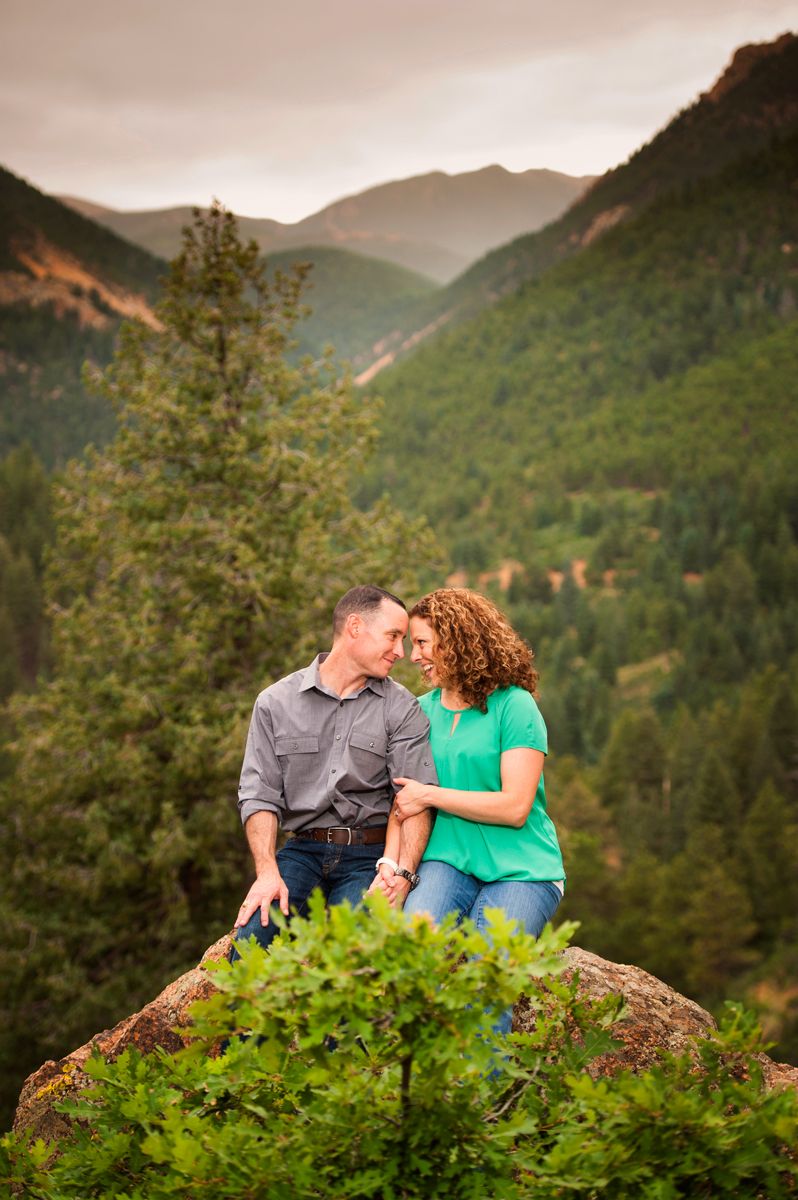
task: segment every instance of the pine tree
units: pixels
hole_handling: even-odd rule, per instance
[[[798,816],[791,805],[775,788],[771,780],[761,788],[747,813],[740,832],[740,847],[744,876],[752,902],[754,915],[760,927],[763,941],[772,945],[795,918],[798,911]]]
[[[611,735],[605,748],[600,768],[600,796],[615,814],[620,834],[625,847],[633,852],[643,848],[657,852],[662,849],[665,839],[667,817],[665,782],[668,766],[668,756],[662,729],[658,717],[652,709],[646,708],[639,711],[628,709],[622,712],[614,723]]]
[[[233,217],[216,205],[188,231],[157,310],[160,330],[127,327],[113,364],[94,381],[118,412],[119,432],[109,448],[71,466],[56,499],[57,539],[47,580],[53,616],[54,677],[34,695],[14,700],[17,767],[3,794],[3,843],[12,849],[3,866],[0,898],[6,935],[0,966],[5,993],[0,1013],[9,1051],[25,1031],[30,1066],[132,1010],[229,927],[248,874],[247,855],[233,800],[248,716],[258,690],[330,643],[329,618],[336,597],[352,583],[373,581],[403,591],[412,587],[412,570],[431,555],[431,539],[423,524],[403,522],[384,503],[363,514],[350,501],[353,473],[374,444],[373,414],[329,360],[292,366],[285,359],[292,327],[300,314],[301,273],[267,282],[254,244],[241,244]]]

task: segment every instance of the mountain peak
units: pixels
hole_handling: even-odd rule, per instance
[[[798,35],[791,32],[786,32],[772,42],[746,44],[735,51],[730,63],[711,90],[705,94],[706,99],[716,102],[748,78],[752,70],[762,59],[779,54],[792,43],[798,42]]]

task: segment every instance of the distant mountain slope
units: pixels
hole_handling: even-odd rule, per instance
[[[105,440],[115,421],[102,402],[85,394],[80,378],[84,360],[108,361],[120,321],[127,316],[153,323],[153,309],[164,264],[139,247],[129,243],[49,197],[7,171],[0,170],[0,455],[26,440],[49,467],[82,450],[88,440]]]
[[[0,171],[0,433],[0,457],[27,440],[49,468],[81,452],[88,442],[103,443],[113,432],[115,419],[102,402],[86,394],[80,376],[86,359],[102,364],[110,360],[120,320],[129,316],[153,323],[160,276],[166,272],[166,264],[5,171]],[[332,342],[339,357],[358,357],[368,353],[382,330],[402,323],[408,310],[435,289],[428,279],[388,262],[329,247],[302,247],[272,254],[269,268],[288,270],[297,261],[312,263],[304,298],[312,313],[296,326],[297,353],[317,356]]]
[[[440,171],[380,185],[334,203],[295,224],[282,224],[274,220],[243,217],[238,219],[244,235],[255,239],[266,254],[307,245],[345,248],[402,265],[440,282],[447,282],[487,250],[525,232],[539,229],[564,211],[593,181],[593,177],[576,178],[544,169],[512,173],[495,164],[483,169],[451,176]],[[62,197],[64,202],[162,257],[171,257],[178,249],[180,229],[190,217],[190,208],[121,213],[75,197]]]
[[[667,386],[699,364],[732,354],[749,339],[769,333],[798,314],[798,133],[778,145],[735,163],[724,172],[660,200],[583,251],[461,327],[443,335],[379,377],[389,432],[371,487],[376,491],[387,485],[397,502],[413,512],[425,511],[449,546],[481,539],[487,556],[523,556],[537,496],[550,488],[581,488],[602,479],[618,486],[657,487],[680,467],[668,440],[685,437],[669,402],[670,435],[657,414]],[[713,456],[723,432],[714,421],[699,420],[688,436],[692,456]],[[785,423],[786,411],[765,411],[771,448],[794,436]],[[729,415],[743,428],[746,410],[732,417],[736,401],[729,390]],[[752,442],[741,436],[737,446],[742,463]],[[783,371],[783,381],[795,402],[795,378]],[[656,454],[645,445],[649,434],[655,438]]]
[[[374,359],[386,365],[390,357],[418,344],[419,332],[458,322],[511,293],[527,280],[537,278],[556,263],[577,254],[617,224],[627,221],[657,198],[712,175],[742,155],[765,146],[798,126],[798,36],[789,32],[772,43],[742,47],[714,87],[681,113],[621,166],[601,177],[563,216],[539,232],[519,238],[489,253],[444,289],[419,306],[411,322],[388,339]]]
[[[158,280],[164,266],[152,254],[116,235],[43,193],[5,169],[0,168],[0,269],[3,273],[6,293],[10,286],[7,276],[11,272],[31,280],[45,281],[53,287],[64,283],[62,305],[81,311],[84,323],[100,326],[109,319],[108,309],[120,316],[137,315],[147,321],[158,287]],[[94,287],[101,300],[90,313],[93,297],[81,309],[79,287],[88,295]],[[20,290],[24,292],[23,279],[18,279]]]
[[[268,270],[289,270],[296,261],[312,263],[303,300],[312,312],[296,326],[297,352],[318,356],[326,345],[332,345],[338,359],[358,359],[372,350],[375,341],[385,330],[401,325],[420,300],[435,291],[435,285],[427,278],[397,265],[346,250],[327,247],[310,246],[270,254],[268,258]]]
[[[772,43],[740,47],[715,86],[677,116],[661,131],[621,166],[605,174],[563,218],[537,236],[521,238],[487,256],[464,275],[451,290],[452,297],[463,297],[475,288],[492,297],[510,292],[527,278],[534,277],[553,262],[570,255],[673,188],[713,175],[742,155],[767,145],[772,139],[798,126],[798,35],[787,33]]]

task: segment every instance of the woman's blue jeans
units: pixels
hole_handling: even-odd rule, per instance
[[[405,913],[428,914],[436,925],[451,913],[457,914],[458,922],[467,917],[489,938],[490,928],[484,914],[487,908],[500,908],[528,934],[536,938],[554,915],[562,898],[559,888],[549,881],[508,881],[484,882],[444,862],[431,860],[422,862],[420,870],[421,880],[417,888],[411,892],[405,904]],[[494,1029],[500,1033],[510,1033],[513,1011],[509,1009],[496,1018]]]

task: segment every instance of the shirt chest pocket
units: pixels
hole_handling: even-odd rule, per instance
[[[317,736],[307,735],[275,737],[275,750],[277,755],[281,760],[284,766],[297,760],[297,765],[302,765],[301,759],[306,759],[306,764],[310,770],[314,770],[312,761],[305,756],[317,755],[319,750],[319,740]]]
[[[365,782],[373,784],[386,780],[387,736],[382,732],[365,732],[352,731],[349,740],[349,755],[356,774]]]

